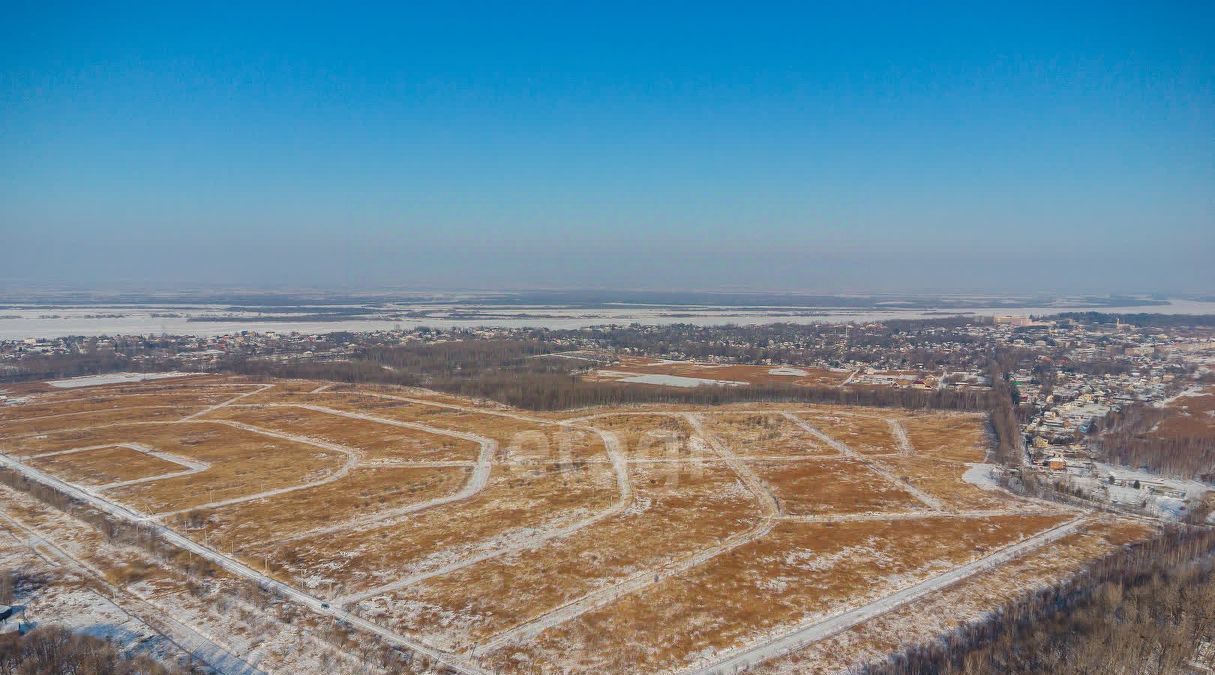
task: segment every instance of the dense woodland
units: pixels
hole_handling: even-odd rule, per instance
[[[1215,532],[1210,528],[1175,528],[1156,540],[1122,549],[1093,564],[1078,577],[1027,596],[1004,607],[987,620],[966,627],[933,643],[914,646],[883,663],[860,669],[861,675],[986,675],[990,673],[1044,673],[1073,674],[1210,672],[1215,663]]]

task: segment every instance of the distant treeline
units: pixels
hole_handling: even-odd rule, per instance
[[[934,642],[913,646],[882,663],[857,670],[860,675],[985,675],[989,673],[1047,673],[1058,674],[1210,672],[1215,655],[1208,649],[1215,637],[1215,575],[1211,569],[1215,550],[1215,529],[1176,527],[1156,539],[1119,550],[1094,563],[1077,577],[1028,595],[997,610],[985,621],[974,623]],[[1206,656],[1198,653],[1207,644]]]
[[[1053,315],[1045,318],[1061,320],[1066,319],[1087,324],[1114,324],[1119,322],[1125,324],[1142,327],[1159,327],[1163,328],[1186,327],[1215,327],[1215,315],[1162,314],[1152,313],[1130,313],[1129,314],[1091,312],[1070,312]]]

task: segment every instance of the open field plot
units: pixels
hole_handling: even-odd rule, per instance
[[[266,429],[314,438],[346,446],[359,453],[361,463],[460,461],[475,461],[480,445],[469,440],[356,418],[352,418],[288,404],[240,404],[227,407],[213,414],[210,419],[228,419]]]
[[[833,455],[837,452],[784,416],[774,413],[723,413],[705,416],[705,427],[727,445],[748,456],[787,456],[791,457]]]
[[[494,409],[481,410],[468,403],[456,404],[440,400],[401,395],[387,395],[377,392],[357,393],[327,390],[316,395],[313,405],[375,418],[381,421],[421,425],[437,430],[476,435],[493,440],[504,451],[503,459],[512,454],[518,461],[555,461],[589,459],[602,455],[603,444],[585,429],[567,429],[553,420],[548,420],[519,411],[512,412]]]
[[[629,595],[608,606],[548,630],[524,646],[506,645],[490,656],[493,667],[504,671],[572,668],[589,671],[656,670],[693,665],[705,650],[719,651],[747,643],[775,630],[788,630],[841,604],[861,602],[904,584],[963,563],[1055,524],[1062,518],[1008,516],[978,522],[959,519],[829,524],[784,523],[766,537],[724,554],[687,573],[665,580],[642,594]]]
[[[157,426],[174,422],[146,422],[137,421],[119,422],[93,427],[76,427],[69,423],[66,428],[49,431],[45,433],[24,435],[17,437],[0,439],[0,447],[6,453],[14,456],[25,457],[97,446],[115,446],[130,442],[137,435]]]
[[[798,417],[837,441],[844,444],[854,451],[863,454],[885,454],[896,453],[902,450],[889,422],[881,417],[830,410],[831,411],[798,413]]]
[[[966,414],[936,414],[905,417],[899,419],[909,441],[917,454],[930,456],[942,459],[964,462],[984,462],[985,432],[985,421],[980,415]]]
[[[635,496],[625,508],[564,536],[478,564],[421,580],[401,590],[360,598],[359,611],[441,644],[460,648],[519,626],[557,608],[635,576],[723,544],[754,529],[761,519],[753,497],[732,472],[722,465],[683,468],[657,464],[630,465]]]
[[[206,530],[210,544],[231,551],[302,532],[315,527],[342,523],[349,519],[373,514],[407,504],[422,502],[455,492],[467,481],[471,469],[459,467],[426,467],[422,468],[357,468],[340,479],[320,485],[220,507],[195,509],[166,519],[169,524],[180,529]]]
[[[690,459],[714,457],[708,446],[700,437],[695,437],[687,421],[674,414],[658,414],[632,413],[628,414],[609,414],[588,419],[587,423],[592,424],[597,428],[611,433],[618,439],[625,454],[631,461],[653,460],[658,461],[682,461]]]
[[[365,394],[327,390],[314,397],[320,402],[307,405],[329,409],[331,414],[347,413],[361,415],[372,421],[390,425],[395,422],[431,428],[431,433],[448,432],[473,435],[491,440],[498,446],[496,461],[530,463],[605,460],[603,441],[588,427],[575,428],[519,411],[512,412],[494,409],[482,412],[467,403],[457,405],[446,400],[419,397],[414,403],[398,395],[388,395],[371,392]],[[364,410],[365,403],[375,407]]]
[[[184,408],[173,406],[135,406],[119,409],[95,411],[83,411],[32,419],[27,421],[19,420],[5,421],[0,427],[4,438],[19,438],[23,436],[40,435],[64,429],[81,429],[85,431],[110,424],[127,424],[134,422],[176,421],[201,408]]]
[[[102,486],[123,481],[136,480],[176,473],[191,468],[180,464],[128,446],[108,446],[75,452],[67,452],[35,457],[28,460],[28,464],[71,482],[91,487]]]
[[[922,508],[922,504],[910,492],[878,475],[859,462],[848,460],[805,462],[748,460],[749,464],[763,480],[771,486],[774,494],[789,515],[817,515],[911,510]]]
[[[276,489],[288,488],[336,473],[343,467],[346,458],[333,450],[265,435],[212,422],[192,422],[178,424],[142,425],[132,428],[125,436],[129,441],[211,465],[209,469],[195,474],[116,488],[107,494],[115,500],[149,513],[156,513],[193,508],[205,503],[248,496]]]
[[[922,585],[950,582],[978,589],[964,610],[978,614],[1009,596],[989,579],[1064,578],[1091,557],[1143,532],[1112,518],[1082,528],[1076,513],[963,481],[969,463],[984,458],[984,420],[976,416],[799,403],[739,403],[719,407],[657,404],[538,413],[405,388],[346,386],[312,381],[193,380],[190,387],[163,381],[41,393],[0,421],[0,451],[8,469],[51,485],[56,478],[90,490],[81,497],[129,509],[149,525],[165,525],[188,561],[200,555],[231,564],[227,571],[259,584],[283,583],[342,621],[370,623],[406,644],[425,644],[457,662],[498,672],[672,670],[712,666],[736,652],[768,647],[872,603],[890,602],[887,624],[875,619],[843,633],[818,635],[822,645],[839,645],[824,661],[846,666],[876,649],[892,649],[890,634],[865,632],[870,624],[888,628],[908,607],[922,607],[932,618],[916,624],[947,629],[950,586],[934,585],[914,602],[891,599]],[[118,580],[185,604],[178,578],[136,557],[113,573]],[[49,531],[69,531],[73,540],[105,548],[104,536],[85,524],[70,526],[15,499],[9,512]],[[741,378],[745,373],[699,373],[702,377]],[[813,654],[816,645],[795,644],[797,654]],[[256,649],[255,631],[248,634],[249,649]]]

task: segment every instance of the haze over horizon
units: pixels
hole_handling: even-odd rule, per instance
[[[381,288],[664,288],[885,292],[913,291],[1106,293],[1215,291],[1215,22],[1211,3],[1032,3],[1003,8],[875,3],[863,8],[780,6],[748,14],[720,3],[653,7],[637,4],[368,6],[359,10],[309,3],[209,8],[143,3],[91,7],[19,2],[0,26],[0,230],[5,252],[0,284],[186,288],[194,286]]]

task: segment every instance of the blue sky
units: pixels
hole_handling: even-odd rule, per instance
[[[1215,5],[1211,3],[967,3],[922,7],[917,3],[664,4],[594,3],[461,3],[216,5],[6,2],[0,29],[0,234],[6,242],[0,283],[179,286],[224,284],[297,286],[746,288],[792,290],[910,290],[1215,291]]]

